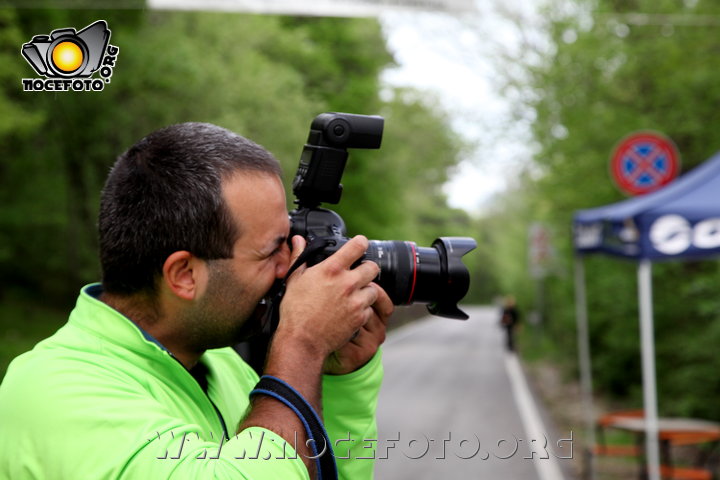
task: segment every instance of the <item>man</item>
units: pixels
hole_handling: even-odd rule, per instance
[[[258,327],[257,305],[286,273],[306,244],[299,235],[292,239],[292,251],[288,246],[289,223],[279,163],[261,147],[225,129],[210,124],[186,123],[155,131],[117,159],[102,193],[99,221],[100,257],[103,274],[102,283],[84,287],[66,326],[12,363],[0,388],[0,478],[98,479],[103,478],[209,478],[287,479],[315,477],[316,470],[303,424],[294,411],[271,396],[248,396],[259,378],[230,347]],[[321,264],[299,267],[289,279],[264,371],[290,385],[322,415],[334,448],[341,478],[366,478],[372,475],[372,461],[355,458],[369,456],[367,440],[376,438],[374,413],[382,370],[377,349],[384,339],[386,322],[394,307],[385,292],[373,282],[379,268],[370,261],[351,269],[367,248],[367,239],[358,236]]]
[[[506,349],[511,352],[515,350],[515,330],[519,323],[520,317],[515,298],[511,295],[505,296],[501,317],[501,325],[506,331]]]

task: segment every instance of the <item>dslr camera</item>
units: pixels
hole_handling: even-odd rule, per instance
[[[303,149],[292,187],[297,208],[290,212],[291,227],[289,236],[302,235],[308,243],[302,258],[311,266],[330,256],[349,240],[343,219],[334,211],[319,207],[323,203],[338,204],[342,193],[341,178],[347,161],[349,148],[378,149],[381,145],[384,123],[383,117],[341,113],[322,113],[313,120],[307,142]],[[467,293],[469,286],[469,272],[460,259],[477,246],[475,240],[467,237],[440,237],[434,241],[431,247],[418,247],[413,241],[371,240],[368,249],[360,261],[371,260],[380,266],[380,273],[375,280],[387,293],[395,305],[405,305],[418,302],[427,304],[428,311],[432,314],[448,318],[467,319],[467,315],[456,305]]]
[[[99,68],[110,37],[110,32],[105,21],[99,20],[78,32],[73,28],[56,29],[49,35],[35,35],[30,42],[23,44],[21,52],[38,74],[49,77],[88,77]]]

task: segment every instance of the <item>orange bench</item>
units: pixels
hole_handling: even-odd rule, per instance
[[[645,412],[640,408],[635,410],[619,411],[606,414],[600,417],[596,422],[596,426],[598,442],[593,449],[593,453],[597,455],[610,456],[640,456],[641,450],[638,445],[630,445],[626,444],[618,445],[608,445],[605,441],[605,429],[612,425],[617,420],[623,418],[642,418]]]
[[[661,477],[665,480],[712,480],[716,478],[712,470],[699,466],[705,462],[698,459],[698,467],[674,467],[670,453],[671,447],[686,445],[696,445],[704,443],[720,442],[720,425],[700,420],[667,418],[659,420],[662,426],[659,430],[658,437],[663,449],[660,468]],[[610,413],[599,418],[596,425],[598,433],[598,443],[594,448],[594,452],[599,455],[618,456],[643,456],[641,445],[607,445],[604,440],[604,430],[609,427],[613,427],[636,432],[641,435],[636,438],[641,439],[644,431],[644,422],[636,420],[644,417],[643,410],[630,410]]]

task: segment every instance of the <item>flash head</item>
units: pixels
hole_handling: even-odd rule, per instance
[[[385,120],[379,116],[371,116],[333,112],[320,114],[312,121],[307,142],[304,146],[299,165],[292,187],[299,207],[315,208],[324,202],[334,204],[339,202],[342,192],[341,180],[348,157],[347,148],[374,149],[380,148]]]
[[[384,123],[383,117],[341,113],[324,113],[317,116],[312,122],[307,143],[311,145],[332,147],[342,149],[350,148],[371,149],[378,149],[381,145]]]

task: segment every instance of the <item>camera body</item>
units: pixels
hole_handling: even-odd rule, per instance
[[[342,193],[341,179],[348,157],[347,148],[380,149],[384,124],[383,117],[340,113],[322,113],[313,120],[307,142],[303,149],[299,166],[292,185],[298,207],[290,213],[291,227],[290,236],[301,235],[308,241],[308,265],[316,264],[333,254],[348,241],[344,221],[335,211],[319,207],[322,202],[338,204]],[[469,273],[460,258],[477,246],[475,240],[468,237],[441,237],[434,241],[431,248],[418,247],[414,242],[371,240],[367,251],[360,261],[371,260],[379,265],[380,273],[375,280],[388,294],[395,305],[404,305],[418,302],[427,303],[429,312],[435,315],[451,318],[468,319],[467,315],[457,307],[457,302],[463,298],[469,287]]]
[[[21,52],[38,74],[50,77],[88,77],[100,68],[102,59],[110,37],[110,32],[105,21],[100,20],[77,32],[72,28],[56,29],[49,35],[35,35],[31,41],[23,45]]]

